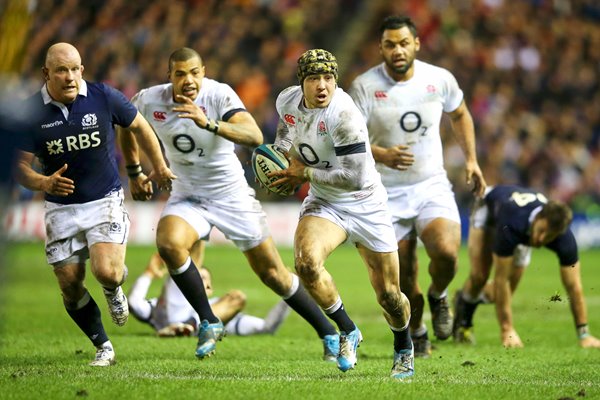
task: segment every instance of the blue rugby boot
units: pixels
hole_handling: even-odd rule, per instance
[[[216,346],[216,342],[222,340],[225,334],[223,323],[221,321],[211,324],[206,320],[203,320],[199,326],[198,335],[198,342],[196,352],[196,358],[202,359],[205,357],[209,357],[215,352]]]
[[[412,346],[410,350],[402,350],[398,352],[394,352],[394,359],[393,366],[391,370],[391,377],[398,379],[403,379],[411,377],[414,375],[414,349]]]
[[[356,350],[362,340],[362,335],[357,326],[351,333],[340,332],[340,350],[337,359],[337,366],[343,373],[350,369],[354,368],[357,362],[357,357]]]
[[[330,362],[336,362],[340,351],[340,336],[337,334],[333,335],[325,335],[322,340],[324,349],[323,360]]]

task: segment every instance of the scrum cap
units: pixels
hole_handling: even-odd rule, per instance
[[[320,49],[312,49],[303,53],[298,60],[298,64],[297,77],[301,86],[303,82],[308,75],[328,73],[333,74],[336,82],[338,78],[338,65],[335,56],[326,50]]]

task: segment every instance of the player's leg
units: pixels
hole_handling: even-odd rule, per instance
[[[362,339],[361,333],[347,313],[333,279],[325,267],[325,261],[334,249],[346,240],[348,234],[339,225],[324,217],[309,215],[304,215],[299,221],[295,235],[295,268],[306,288],[316,302],[336,324],[340,332],[340,349],[337,358],[338,368],[343,371],[353,368],[356,363],[356,348]],[[333,218],[332,214],[327,218]]]
[[[460,224],[455,221],[444,218],[435,218],[426,224],[420,235],[430,260],[429,271],[432,281],[431,285],[428,290],[428,300],[432,316],[432,323],[435,336],[443,341],[452,335],[452,325],[453,319],[447,289],[450,283],[456,274],[458,255],[461,237]]]
[[[311,325],[323,342],[324,348],[324,359],[331,362],[337,358],[338,344],[338,336],[334,326],[330,323],[312,297],[308,294],[299,278],[286,268],[270,236],[258,245],[243,252],[251,267],[263,283],[284,299],[287,304]]]
[[[246,305],[246,296],[241,290],[231,290],[222,296],[216,301],[211,304],[212,309],[215,315],[225,324],[229,323],[235,316],[243,310]]]
[[[398,258],[395,252],[376,252],[359,244],[358,249],[368,269],[369,277],[376,294],[378,302],[383,309],[383,313],[394,335],[394,361],[391,376],[400,379],[411,377],[414,373],[414,353],[413,346],[409,331],[409,324],[411,317],[411,306],[408,298],[400,291],[399,264]]]
[[[468,244],[468,249],[470,264],[470,270],[469,275],[463,286],[464,287],[455,294],[454,304],[455,316],[453,330],[454,340],[461,343],[474,344],[475,340],[473,329],[473,317],[478,305],[482,302],[482,295],[490,274],[492,266],[492,253],[491,244],[492,232],[487,228],[477,228],[471,225],[469,233]],[[492,289],[489,293],[493,293]]]
[[[167,208],[163,211],[163,215],[158,224],[156,241],[159,253],[169,269],[170,276],[177,285],[189,303],[199,316],[200,322],[198,329],[198,343],[196,351],[196,356],[201,359],[214,353],[217,341],[221,340],[224,334],[224,325],[213,312],[210,306],[202,278],[195,263],[190,254],[195,244],[200,238],[199,229],[205,230],[207,235],[210,230],[210,225],[185,205],[177,205],[179,215],[165,214]],[[186,221],[193,221],[193,226]],[[186,218],[182,217],[183,214],[187,214]],[[171,210],[175,211],[175,206]]]
[[[127,270],[124,263],[126,248],[126,244],[108,243],[97,242],[89,247],[90,259],[90,270],[98,281],[102,286],[108,304],[111,317],[114,323],[120,326],[124,325],[128,319],[129,309],[127,299],[123,291],[121,286],[127,277]]]
[[[57,279],[62,295],[65,308],[67,312],[72,319],[90,340],[96,348],[96,358],[89,364],[92,366],[108,366],[115,363],[115,354],[111,343],[108,338],[102,323],[100,309],[84,285],[85,271],[85,261],[72,259],[54,264],[54,273]]]
[[[431,344],[428,335],[427,328],[422,319],[424,307],[424,299],[422,291],[418,283],[418,262],[416,250],[417,244],[416,236],[409,234],[406,238],[398,242],[398,255],[400,267],[400,287],[402,292],[408,297],[411,307],[410,330],[415,352],[415,356],[426,358],[431,355]]]
[[[234,318],[230,320],[226,326],[227,333],[242,336],[261,334],[274,334],[283,322],[289,313],[290,307],[282,300],[275,305],[268,313],[265,319],[258,317],[241,313],[236,314]]]

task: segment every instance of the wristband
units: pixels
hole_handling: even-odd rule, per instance
[[[588,324],[581,324],[576,327],[577,335],[579,340],[581,340],[585,338],[590,336]]]
[[[142,168],[140,164],[136,164],[132,165],[126,165],[127,175],[131,178],[135,178],[142,174]]]
[[[313,178],[313,168],[307,167],[305,167],[303,173],[303,177],[309,182],[311,182]]]
[[[219,129],[219,122],[213,119],[208,119],[207,124],[204,128],[211,132],[216,134],[217,133]]]

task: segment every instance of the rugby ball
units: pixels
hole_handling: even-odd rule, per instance
[[[289,166],[289,162],[283,153],[282,153],[272,144],[262,144],[255,149],[252,156],[252,167],[255,175],[260,184],[269,191],[284,196],[292,195],[296,190],[288,184],[283,184],[273,187],[269,187],[270,184],[278,179],[277,177],[267,177],[268,173],[285,169]]]

